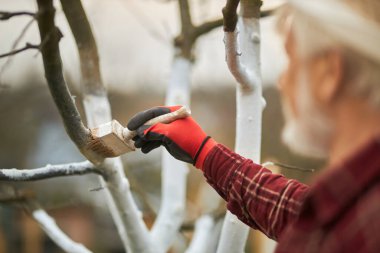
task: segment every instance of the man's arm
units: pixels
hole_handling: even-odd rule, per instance
[[[285,226],[292,222],[297,216],[304,198],[308,190],[308,187],[296,181],[287,179],[280,175],[273,174],[268,170],[259,165],[255,164],[250,160],[242,157],[216,142],[206,134],[198,124],[190,117],[177,120],[167,124],[144,125],[145,122],[155,117],[178,110],[179,106],[157,107],[136,114],[129,122],[127,126],[130,130],[136,130],[138,135],[133,138],[136,148],[140,148],[144,154],[162,145],[177,159],[190,163],[203,170],[208,181],[227,202],[228,209],[251,227],[260,230],[273,239],[277,239]]]
[[[250,160],[240,156],[222,145],[218,144],[212,148],[205,159],[202,169],[208,182],[227,202],[227,208],[241,220],[252,228],[260,230],[272,239],[277,239],[285,227],[296,219],[303,201],[308,191],[308,186],[286,178],[281,175],[271,173],[271,171],[259,165],[254,163]]]

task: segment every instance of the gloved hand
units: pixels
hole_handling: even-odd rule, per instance
[[[137,130],[137,135],[133,138],[136,148],[141,148],[142,153],[147,153],[161,145],[163,145],[173,157],[179,160],[193,164],[198,168],[202,167],[205,158],[209,152],[216,144],[216,142],[208,136],[205,133],[198,124],[194,121],[192,117],[188,117],[176,120],[168,124],[159,123],[151,126],[143,124],[147,121],[158,116],[175,111],[182,106],[175,106],[165,107],[155,107],[137,114],[131,118],[127,125],[128,130]]]

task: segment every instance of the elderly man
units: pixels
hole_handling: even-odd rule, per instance
[[[338,252],[380,252],[380,64],[380,2],[376,0],[291,0],[283,9],[279,19],[279,25],[285,39],[285,48],[289,59],[288,66],[278,82],[283,96],[283,105],[286,121],[282,139],[293,149],[302,154],[328,158],[329,166],[313,183],[310,187],[282,176],[273,174],[265,168],[233,152],[206,135],[197,123],[190,117],[167,124],[143,125],[150,118],[175,110],[179,107],[156,107],[138,114],[128,122],[128,129],[139,131],[134,144],[146,153],[162,144],[176,158],[192,164],[202,170],[207,180],[226,201],[228,209],[250,227],[260,230],[269,237],[278,241],[277,253]]]

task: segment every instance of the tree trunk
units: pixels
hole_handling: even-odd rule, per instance
[[[256,163],[260,163],[261,137],[262,113],[265,106],[265,101],[262,96],[262,88],[260,62],[260,21],[259,23],[261,1],[257,0],[242,0],[240,4],[240,12],[237,27],[233,32],[229,31],[225,32],[226,53],[227,63],[231,72],[239,83],[236,93],[237,108],[236,113],[236,129],[235,152],[247,158],[251,159]],[[223,226],[217,253],[232,252],[244,252],[245,246],[249,231],[249,227],[238,220],[236,216],[227,211]]]
[[[101,78],[98,53],[96,44],[88,21],[81,2],[76,0],[61,0],[62,6],[77,44],[80,60],[82,79],[82,90],[84,107],[86,114],[88,126],[92,128],[112,120],[111,110],[106,91]],[[106,182],[101,176],[99,179],[102,186],[106,186],[106,198],[113,218],[125,248],[129,252],[157,252],[154,248],[147,228],[142,219],[142,214],[138,209],[132,196],[129,183],[125,175],[120,157],[114,158],[106,159],[103,164]]]

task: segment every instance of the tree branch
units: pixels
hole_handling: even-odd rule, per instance
[[[82,76],[82,92],[86,94],[101,95],[106,94],[106,90],[103,84],[100,70],[99,59],[96,42],[92,32],[90,24],[86,16],[82,5],[79,0],[61,0],[61,5],[66,17],[76,42],[80,59],[80,63]]]
[[[262,10],[260,13],[260,17],[263,18],[268,17],[273,15],[274,13],[278,8],[279,7],[277,7],[272,9]]]
[[[13,17],[20,16],[30,16],[35,17],[36,15],[36,13],[24,11],[18,12],[12,12],[0,11],[0,20],[8,20]]]
[[[93,173],[96,174],[103,175],[102,171],[86,160],[85,162],[64,164],[58,165],[48,165],[44,167],[33,169],[0,169],[0,181],[33,181],[64,176],[81,175]]]
[[[251,71],[241,62],[241,54],[238,41],[238,32],[235,30],[232,32],[225,31],[224,41],[226,50],[226,61],[230,71],[236,80],[241,86],[244,91],[252,91],[255,81]]]
[[[0,54],[0,58],[2,58],[12,56],[27,50],[32,49],[39,49],[40,47],[39,45],[35,45],[30,43],[26,43],[26,45],[22,48],[10,51],[10,52],[2,54]]]
[[[189,4],[188,0],[178,0],[180,13],[180,17],[182,26],[182,33],[189,33],[187,32],[191,29],[188,29],[193,27],[190,10]]]
[[[257,6],[262,6],[262,0],[242,0],[241,16],[245,18],[249,18],[253,17],[257,18],[261,17],[262,18],[267,17],[272,15],[276,8],[272,9],[264,10],[261,11]],[[224,23],[223,21],[224,31],[227,32],[233,32],[236,28],[238,17],[237,12],[237,8],[239,4],[240,0],[227,0],[226,6],[222,9]]]
[[[239,4],[240,0],[227,0],[226,5],[222,10],[223,18],[224,22],[223,24],[225,33],[226,32],[232,32],[235,30],[238,18],[237,13],[237,8]]]
[[[54,219],[47,214],[39,205],[34,199],[35,197],[34,192],[27,190],[18,190],[12,187],[6,187],[2,186],[0,198],[0,202],[10,204],[16,203],[21,205],[27,213],[31,215],[32,217],[52,240],[62,249],[66,252],[81,253],[92,253],[81,244],[74,241],[65,234],[57,225]]]
[[[260,21],[259,23],[261,0],[242,0],[237,24],[240,29],[236,29],[236,23],[225,30],[226,60],[230,71],[240,85],[237,87],[236,128],[235,151],[255,161],[260,161],[261,130],[263,105],[262,88],[260,65]],[[228,211],[224,220],[217,251],[219,253],[225,253],[233,251],[240,252],[244,251],[245,243],[248,236],[249,230],[247,226],[237,219],[237,217]],[[236,7],[226,12],[232,15],[236,15]],[[224,17],[228,19],[228,15]],[[226,6],[227,11],[229,6]]]
[[[72,32],[76,41],[77,47],[79,52],[83,87],[82,89],[84,109],[86,113],[87,123],[89,127],[94,127],[106,122],[111,121],[111,111],[105,88],[102,81],[100,73],[99,59],[96,44],[86,14],[80,1],[76,0],[61,0],[61,3]],[[131,194],[129,183],[124,173],[122,162],[120,158],[113,158],[104,160],[104,171],[107,175],[106,182],[100,178],[102,186],[106,188],[106,199],[112,216],[126,251],[131,252],[144,252],[148,253],[157,251],[152,242],[145,224]]]
[[[81,244],[74,241],[65,234],[57,225],[54,219],[47,214],[43,209],[38,209],[32,210],[31,214],[33,218],[40,226],[51,239],[62,249],[66,252],[85,253],[92,253]]]
[[[45,76],[47,80],[50,91],[57,107],[63,120],[66,131],[71,139],[82,153],[84,155],[92,162],[99,163],[105,159],[94,152],[88,149],[88,145],[91,143],[92,139],[90,132],[84,125],[63,76],[62,69],[61,58],[59,48],[59,41],[62,36],[58,29],[55,25],[54,20],[55,10],[53,6],[52,0],[37,0],[38,8],[39,10],[37,18],[40,35],[43,45],[41,49],[45,72]]]
[[[219,27],[223,25],[223,19],[216,19],[218,20],[209,21],[204,23],[200,25],[195,27],[193,32],[195,39],[201,36],[202,35],[207,33],[214,29]]]
[[[260,82],[257,75],[242,62],[239,42],[238,41],[238,37],[239,33],[236,28],[237,20],[234,21],[237,17],[236,10],[239,1],[233,0],[228,0],[225,7],[223,9],[225,35],[224,39],[226,50],[226,58],[227,64],[231,73],[239,84],[240,84],[243,91],[252,91],[254,86]],[[246,20],[252,20],[250,21],[257,20],[260,15],[260,7],[262,3],[260,0],[241,0],[240,16]],[[252,32],[250,40],[251,39],[253,43],[252,45],[259,45],[260,41],[259,33],[255,32]]]
[[[36,19],[31,19],[25,26],[22,30],[21,32],[12,45],[11,50],[11,51],[15,50],[18,45],[24,36],[35,20]],[[10,66],[12,61],[12,57],[9,57],[6,61],[2,66],[0,70],[0,86],[1,84],[1,78],[6,69]]]
[[[195,39],[193,35],[194,27],[192,22],[191,17],[190,9],[188,0],[178,0],[179,9],[180,13],[181,25],[181,34],[175,38],[174,43],[175,41],[175,46],[181,49],[181,53],[184,58],[191,59],[192,57],[192,47],[194,43]]]

